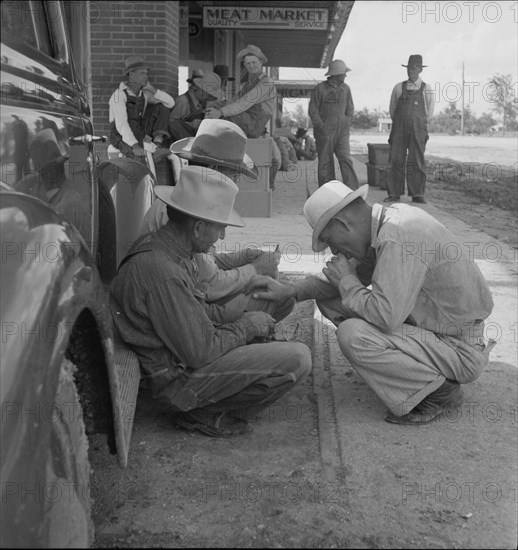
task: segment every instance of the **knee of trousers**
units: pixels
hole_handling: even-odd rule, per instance
[[[301,381],[308,375],[312,367],[312,361],[311,352],[308,346],[302,343],[287,343],[288,346],[286,350],[286,359],[284,363],[288,371],[289,370],[293,377],[294,383]]]
[[[372,326],[364,320],[355,318],[345,320],[338,326],[337,333],[337,338],[340,349],[343,354],[351,363],[356,364],[361,363],[362,353],[365,348],[365,336],[367,333],[372,331]]]

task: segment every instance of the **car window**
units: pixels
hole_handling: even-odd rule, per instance
[[[3,39],[7,42],[14,44],[18,43],[30,46],[39,51],[48,55],[52,55],[51,42],[44,12],[43,2],[31,1],[5,1],[1,3],[1,28]]]

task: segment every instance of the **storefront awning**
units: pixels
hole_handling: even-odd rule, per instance
[[[293,67],[314,68],[327,67],[333,56],[336,48],[346,26],[354,1],[294,1],[282,2],[271,0],[253,2],[222,0],[192,2],[203,14],[204,21],[203,28],[217,28],[235,31],[239,34],[243,43],[258,45],[269,60],[269,65],[280,67]]]

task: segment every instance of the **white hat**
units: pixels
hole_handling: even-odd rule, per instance
[[[187,160],[217,167],[225,167],[244,174],[254,180],[258,180],[258,170],[251,158],[245,152],[247,139],[246,135],[240,127],[230,121],[218,119],[203,119],[200,124],[195,137],[184,138],[173,143],[170,147],[170,151]]]
[[[196,77],[192,79],[192,83],[196,86],[201,89],[206,93],[216,98],[220,98],[221,94],[221,79],[216,73],[208,72],[204,73],[202,77]]]
[[[325,74],[326,76],[339,75],[345,74],[351,71],[347,66],[345,62],[341,60],[333,60],[329,65],[328,70]]]
[[[367,184],[354,191],[343,183],[337,180],[332,180],[323,185],[308,198],[303,209],[305,217],[313,229],[312,242],[312,247],[315,253],[325,249],[328,245],[319,240],[319,236],[331,219],[341,210],[347,205],[359,197],[365,199],[367,195],[369,186]]]
[[[238,192],[238,187],[232,180],[222,174],[203,166],[187,166],[181,170],[179,180],[175,186],[160,185],[153,187],[157,197],[167,204],[176,209],[195,218],[226,225],[244,227],[244,223],[238,213],[233,210],[235,199]]]

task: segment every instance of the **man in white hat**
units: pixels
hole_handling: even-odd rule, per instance
[[[269,60],[256,45],[249,45],[237,54],[238,65],[242,63],[248,74],[248,80],[241,88],[235,101],[230,103],[218,102],[208,106],[206,118],[224,118],[238,125],[244,131],[248,138],[258,138],[262,135],[265,128],[272,115],[277,96],[274,82],[263,70],[263,65]]]
[[[169,130],[172,140],[175,141],[185,138],[194,136],[201,122],[205,115],[205,110],[208,102],[217,99],[221,98],[221,81],[219,76],[212,72],[208,72],[199,77],[193,77],[190,85],[187,91],[176,99],[176,103],[169,116]]]
[[[344,81],[346,75],[350,70],[342,60],[333,60],[330,64],[327,72],[328,78],[316,86],[311,93],[308,112],[313,124],[318,158],[318,185],[321,186],[325,183],[335,179],[335,167],[334,154],[338,158],[342,181],[352,189],[357,189],[359,185],[350,154],[350,127],[354,111],[354,106],[350,88]]]
[[[244,285],[254,276],[258,274],[268,275],[277,278],[280,253],[252,248],[245,248],[235,252],[215,254],[215,250],[193,255],[198,267],[200,280],[207,285],[206,298],[209,303],[217,303],[238,313],[251,308],[250,297],[243,294]],[[214,176],[220,173],[237,183],[242,176],[257,181],[258,172],[251,158],[245,153],[246,137],[243,131],[236,125],[227,120],[202,120],[195,137],[182,139],[171,145],[170,151],[193,164],[205,166],[206,173]],[[143,234],[157,230],[168,222],[166,203],[156,199],[144,217],[140,233]],[[292,299],[280,305],[271,313],[278,322],[290,313],[296,303]]]
[[[407,69],[408,80],[396,84],[392,92],[389,109],[392,122],[391,132],[389,137],[390,151],[387,185],[388,195],[383,202],[398,202],[405,191],[405,180],[408,188],[408,195],[412,197],[412,202],[419,203],[426,203],[425,196],[426,172],[425,149],[428,138],[427,124],[434,111],[435,99],[433,90],[430,84],[423,82],[420,75],[424,67],[421,54],[414,54],[409,56],[408,65],[401,65]]]
[[[337,336],[341,352],[388,408],[385,421],[408,425],[426,424],[462,402],[461,384],[473,382],[486,366],[494,342],[484,343],[484,321],[492,313],[493,301],[488,285],[476,264],[453,234],[428,213],[409,205],[397,204],[387,207],[377,204],[371,206],[365,201],[368,185],[354,191],[338,181],[330,181],[317,190],[305,203],[304,213],[313,230],[313,250],[320,251],[329,246],[334,255],[323,270],[325,281],[312,277],[300,282],[285,284],[263,277],[251,282],[248,290],[266,286],[266,291],[252,293],[256,298],[285,299],[291,295],[300,301],[314,298],[322,312],[338,327]],[[370,257],[375,258],[369,278],[361,282],[356,265]],[[452,262],[442,251],[453,248],[459,253]]]
[[[141,56],[131,56],[126,59],[123,73],[126,78],[112,95],[109,101],[109,110],[110,132],[108,153],[120,154],[129,158],[135,157],[139,160],[146,156],[143,143],[149,139],[160,149],[169,136],[168,125],[169,110],[175,105],[174,99],[168,94],[154,87],[149,80],[149,67]],[[160,158],[164,155],[159,153],[156,158]]]
[[[232,180],[221,175],[208,174],[204,167],[191,166],[183,169],[176,186],[156,186],[155,191],[160,200],[166,202],[169,219],[167,224],[137,244],[124,259],[112,284],[110,303],[115,326],[120,336],[138,355],[142,371],[154,398],[163,401],[174,410],[176,423],[187,430],[197,430],[210,436],[221,437],[247,434],[251,429],[246,420],[278,399],[306,377],[311,367],[310,349],[302,343],[280,342],[250,344],[255,338],[267,336],[274,325],[274,319],[263,311],[250,311],[238,316],[228,314],[224,308],[207,304],[204,295],[205,287],[199,280],[193,254],[206,253],[219,238],[224,238],[226,226],[244,226],[243,221],[233,208],[238,188]]]

